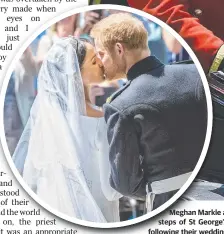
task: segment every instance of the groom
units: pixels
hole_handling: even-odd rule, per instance
[[[118,73],[125,73],[128,80],[127,84],[113,95],[104,107],[106,121],[108,128],[108,139],[110,147],[109,155],[111,166],[111,186],[124,195],[141,199],[147,195],[148,210],[154,209],[161,205],[174,195],[186,181],[195,167],[201,153],[206,133],[207,119],[206,99],[201,79],[195,65],[164,65],[155,57],[150,55],[150,51],[148,47],[148,35],[142,23],[136,17],[123,13],[111,15],[96,24],[91,33],[95,41],[96,50],[103,63],[107,79],[111,79]]]

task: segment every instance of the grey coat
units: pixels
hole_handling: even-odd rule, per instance
[[[134,65],[128,72],[128,83],[111,97],[109,103],[104,105],[105,117],[108,128],[108,139],[110,147],[109,155],[111,166],[111,186],[124,195],[140,198],[145,196],[146,192],[146,184],[150,185],[154,182],[174,177],[186,173],[191,172],[194,168],[199,158],[204,142],[207,124],[207,111],[206,100],[203,87],[199,73],[194,65],[164,65],[158,60],[154,56],[150,56]],[[176,191],[172,191],[167,194],[160,194],[160,201],[157,206],[169,199]]]

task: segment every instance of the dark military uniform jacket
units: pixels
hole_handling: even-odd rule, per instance
[[[173,192],[177,191],[175,186],[170,178],[176,178],[192,171],[198,160],[202,150],[206,133],[207,121],[207,113],[206,100],[202,83],[198,72],[195,65],[164,65],[155,56],[150,56],[135,64],[127,73],[128,84],[114,94],[111,98],[110,102],[104,105],[105,117],[108,127],[109,154],[111,166],[111,186],[124,195],[136,197],[140,198],[146,196],[146,186],[161,197],[160,201],[157,206],[169,199]],[[165,181],[164,186],[169,188],[165,196],[163,188],[159,189],[160,181]],[[157,191],[153,191],[153,186],[156,182]]]

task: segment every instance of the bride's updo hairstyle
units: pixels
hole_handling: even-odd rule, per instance
[[[86,43],[88,43],[92,45],[93,43],[89,40],[85,38],[80,38],[72,37],[72,39],[71,43],[73,47],[76,51],[77,56],[80,69],[82,69],[82,67],[86,54],[87,49],[86,47]]]

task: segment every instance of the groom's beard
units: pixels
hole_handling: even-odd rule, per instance
[[[110,67],[110,69],[105,69],[105,76],[106,80],[115,80],[121,78],[125,78],[126,76],[124,71],[123,73],[123,66],[119,66],[119,64],[113,62],[113,63]]]

